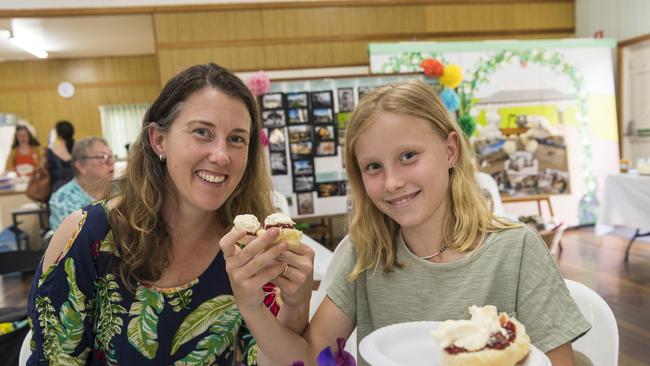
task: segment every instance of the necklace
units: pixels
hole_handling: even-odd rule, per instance
[[[418,256],[419,258],[427,260],[438,256],[443,253],[447,248],[448,250],[448,244],[444,244],[439,251],[431,255],[425,256]]]

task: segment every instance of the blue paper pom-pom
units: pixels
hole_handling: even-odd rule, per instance
[[[453,89],[445,88],[440,92],[440,97],[442,101],[445,106],[449,111],[454,112],[459,109],[460,105],[460,99],[457,93]]]

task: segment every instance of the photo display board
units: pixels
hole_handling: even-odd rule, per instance
[[[268,137],[267,154],[273,181],[274,189],[287,197],[292,217],[301,218],[317,216],[345,214],[347,210],[347,182],[341,148],[345,145],[345,131],[353,110],[362,96],[373,88],[391,83],[415,79],[423,80],[425,78],[419,73],[399,75],[371,76],[330,79],[308,79],[297,81],[273,82],[269,92],[259,98],[263,127]]]

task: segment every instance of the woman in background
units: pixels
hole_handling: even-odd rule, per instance
[[[5,172],[15,171],[18,176],[31,176],[34,170],[40,163],[42,159],[42,155],[41,150],[37,148],[40,144],[34,137],[28,128],[23,125],[16,126],[14,142],[9,156],[7,160]]]
[[[71,153],[74,145],[74,126],[68,121],[63,120],[56,123],[55,128],[57,137],[55,142],[50,148],[46,149],[46,165],[49,172],[51,185],[51,193],[53,193],[59,188],[71,180],[74,176],[74,171],[72,163],[72,157]]]

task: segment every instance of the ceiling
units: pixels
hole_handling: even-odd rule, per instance
[[[11,30],[15,37],[30,37],[45,50],[49,53],[49,58],[69,58],[155,54],[155,45],[151,15],[143,15],[130,15],[28,18],[0,19],[0,29]],[[0,39],[0,61],[35,60],[35,57],[19,48],[6,39]]]

